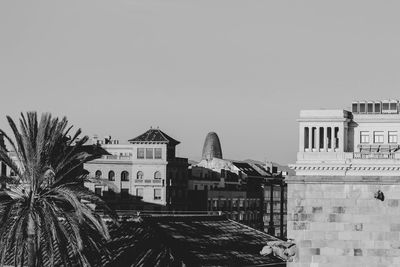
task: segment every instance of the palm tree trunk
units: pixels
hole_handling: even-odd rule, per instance
[[[28,266],[31,267],[35,267],[36,265],[36,258],[35,239],[35,225],[32,216],[29,216],[28,220],[27,235],[27,240],[28,260]]]

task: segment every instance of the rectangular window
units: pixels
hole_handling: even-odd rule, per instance
[[[386,110],[385,111],[389,110],[389,103],[385,102],[384,102],[382,106],[382,110]]]
[[[352,112],[354,113],[358,113],[358,103],[352,103]]]
[[[143,188],[137,188],[136,191],[136,196],[144,197],[143,196]]]
[[[384,143],[384,132],[382,131],[374,131],[374,143]]]
[[[162,159],[162,149],[160,148],[156,148],[154,149],[155,159]]]
[[[361,131],[360,134],[360,143],[369,143],[369,132],[367,131]]]
[[[396,111],[397,109],[397,103],[393,102],[391,103],[390,104],[390,110],[392,111]]]
[[[367,112],[369,113],[373,113],[373,103],[368,103],[367,106]]]
[[[375,113],[381,113],[381,104],[379,103],[375,103],[375,108],[374,109]]]
[[[154,200],[160,200],[161,198],[161,189],[154,189]]]
[[[365,113],[366,111],[366,104],[364,103],[360,103],[359,106],[360,113]]]
[[[218,201],[217,200],[213,200],[213,207],[216,208],[218,207]]]
[[[137,158],[140,159],[144,159],[144,148],[137,148]]]
[[[102,190],[102,188],[100,187],[95,187],[95,194],[99,195],[100,196],[101,196]]]
[[[153,159],[153,148],[146,148],[146,159]]]
[[[398,137],[397,131],[389,131],[388,135],[388,139],[389,143],[397,143],[397,139],[398,141],[397,137]]]

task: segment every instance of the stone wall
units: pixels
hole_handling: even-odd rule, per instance
[[[294,176],[286,179],[288,184],[288,238],[294,239],[299,251],[294,262],[288,263],[288,267],[300,267],[361,266],[400,266],[400,177],[350,177]],[[376,199],[374,195],[378,190],[382,191],[385,197],[384,201]]]

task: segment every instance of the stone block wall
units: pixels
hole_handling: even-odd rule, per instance
[[[400,177],[350,177],[295,176],[287,178],[288,188],[288,238],[293,238],[299,249],[294,263],[288,263],[288,267],[320,267],[343,266],[362,267],[367,266],[400,266]],[[385,197],[384,202],[373,197],[378,190],[382,191]]]

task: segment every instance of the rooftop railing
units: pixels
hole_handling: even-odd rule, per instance
[[[353,158],[356,159],[396,159],[395,153],[389,152],[354,152],[353,154]]]
[[[131,160],[132,158],[132,156],[128,155],[106,155],[102,156],[102,159],[117,160]]]

